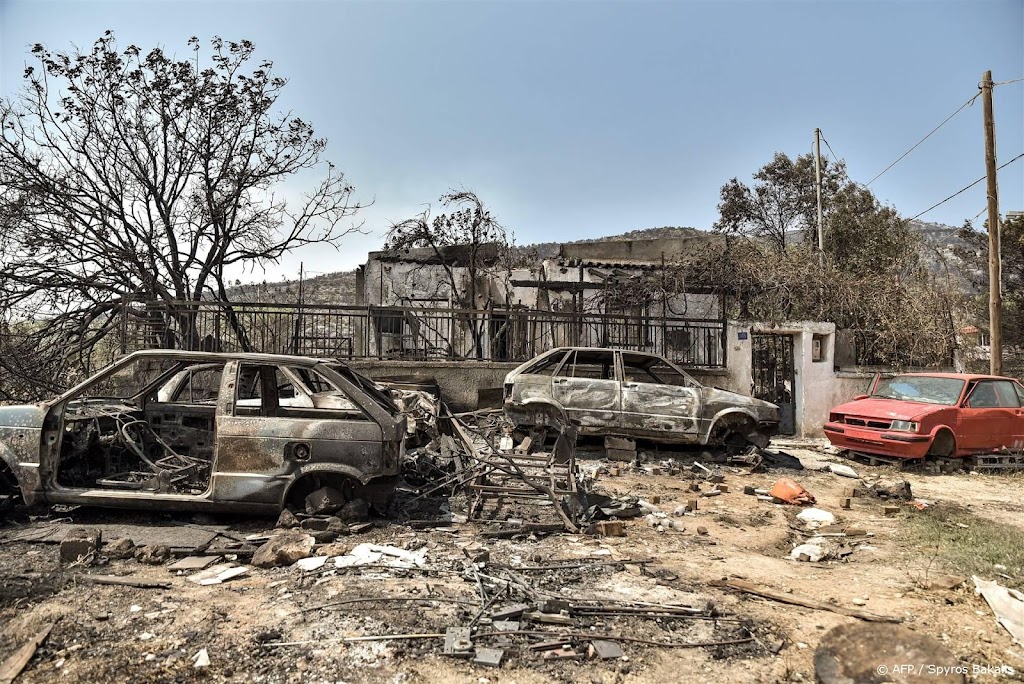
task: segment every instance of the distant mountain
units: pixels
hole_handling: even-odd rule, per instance
[[[959,262],[953,254],[955,247],[964,244],[957,235],[959,228],[937,223],[911,221],[911,227],[921,235],[925,244],[924,257],[930,268],[937,273],[945,273],[944,262],[948,265],[951,277],[958,281],[965,283],[958,270]],[[321,275],[304,280],[302,287],[302,301],[308,304],[354,304],[356,300],[355,291],[355,270]],[[242,302],[299,303],[299,284],[297,280],[238,285],[228,290],[232,300]],[[659,227],[633,230],[619,234],[571,241],[570,244],[689,237],[709,232],[690,227],[663,226]],[[562,242],[545,242],[514,247],[518,263],[528,263],[535,259],[557,258]],[[803,232],[796,231],[786,237],[793,245],[803,240]]]
[[[312,278],[304,279],[301,285],[301,302],[308,304],[333,304],[342,305],[355,303],[355,270],[319,275]],[[229,296],[232,301],[242,302],[289,303],[300,303],[300,285],[298,280],[284,280],[277,282],[268,282],[245,284],[239,284],[229,289]]]

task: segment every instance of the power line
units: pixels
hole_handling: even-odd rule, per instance
[[[983,176],[969,185],[965,187],[915,216],[909,220],[914,220],[927,213],[971,188],[985,180],[987,176]],[[1012,163],[1024,157],[1024,152],[997,168],[997,171],[1002,169]]]
[[[993,86],[998,86],[1002,85],[1015,83],[1019,82],[1024,81],[1024,78],[1020,78],[1016,79],[999,82],[992,83]]]
[[[972,104],[981,95],[981,91],[970,98],[962,105],[941,123],[933,129],[919,141],[884,169],[865,185],[869,187],[872,183],[883,175],[900,161],[908,155],[961,111]]]
[[[834,152],[831,147],[826,138],[822,134],[821,138],[825,143],[830,153],[832,154],[834,161],[839,162],[840,160],[838,156]]]

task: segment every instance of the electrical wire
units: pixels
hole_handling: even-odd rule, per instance
[[[1019,82],[1024,81],[1024,78],[1019,78],[1011,80],[999,82],[995,82],[991,85],[997,86],[1015,83]]]
[[[884,169],[867,183],[866,186],[870,186],[875,181],[908,155],[961,111],[972,104],[981,95],[980,91],[970,98],[940,124],[933,129],[919,141]]]
[[[838,163],[840,160],[838,156],[832,149],[826,138],[822,134],[821,138],[823,142],[825,142],[827,148],[832,155],[834,161]]]
[[[983,176],[977,180],[953,194],[925,210],[911,218],[910,220],[914,220],[927,213],[971,188],[985,180],[987,176]],[[1014,158],[998,167],[996,170],[1000,170],[1018,160],[1024,157],[1024,153],[1021,153]]]

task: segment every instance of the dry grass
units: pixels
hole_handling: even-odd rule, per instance
[[[986,579],[996,579],[1002,584],[1019,589],[1024,588],[1024,529],[986,519],[975,515],[965,508],[956,505],[940,504],[921,511],[912,511],[905,516],[908,542],[919,547],[926,556],[933,556],[947,564],[951,571],[966,576],[976,574]],[[995,565],[1005,566],[1005,569],[996,570]],[[1011,578],[1000,577],[999,572]]]

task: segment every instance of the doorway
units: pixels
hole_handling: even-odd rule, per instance
[[[752,337],[752,396],[778,405],[780,410],[780,434],[795,434],[795,383],[794,360],[794,336],[789,334],[776,334],[754,333]]]

